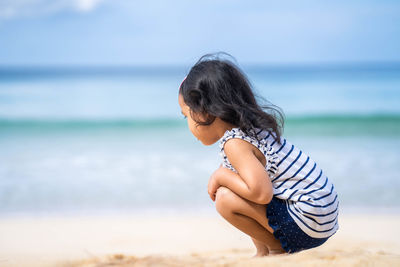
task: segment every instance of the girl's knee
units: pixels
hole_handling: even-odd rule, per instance
[[[232,203],[234,202],[235,194],[229,189],[225,187],[221,186],[222,187],[219,187],[216,193],[215,203],[217,211],[223,216],[229,214],[233,211],[232,208],[233,207]]]

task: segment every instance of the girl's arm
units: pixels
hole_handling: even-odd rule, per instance
[[[224,147],[225,153],[229,161],[238,173],[236,173],[226,168],[221,167],[211,176],[209,187],[209,193],[212,199],[215,200],[215,194],[219,186],[225,186],[240,196],[253,202],[260,204],[266,204],[271,201],[273,194],[272,184],[266,170],[254,153],[255,147],[249,143],[240,139],[234,138],[227,141]]]

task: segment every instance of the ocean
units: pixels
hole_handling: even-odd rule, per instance
[[[176,67],[142,68],[0,68],[0,216],[15,214],[47,215],[52,214],[145,213],[215,212],[214,205],[207,195],[207,183],[210,175],[220,164],[218,144],[205,147],[190,134],[177,103],[178,87],[189,68]],[[364,210],[400,207],[400,176],[400,65],[372,65],[360,65],[308,67],[296,66],[265,67],[257,66],[244,68],[257,94],[282,109],[286,117],[283,137],[314,159],[333,182],[338,193],[341,207],[354,210]]]

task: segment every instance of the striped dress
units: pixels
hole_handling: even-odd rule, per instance
[[[251,137],[238,128],[234,128],[225,132],[219,143],[220,147],[220,153],[223,160],[223,166],[236,172],[230,163],[224,151],[224,146],[225,142],[232,138],[239,138],[252,144],[260,150],[266,157],[266,168],[273,186],[273,193],[275,197],[285,200],[289,214],[301,229],[310,236],[316,238],[325,238],[334,234],[338,229],[338,209],[339,203],[337,194],[333,185],[325,174],[311,158],[284,138],[281,136],[281,144],[277,143],[270,132],[265,130],[256,130],[256,134],[258,138]]]

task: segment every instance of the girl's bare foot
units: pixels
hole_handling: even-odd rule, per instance
[[[263,243],[253,238],[252,239],[252,240],[256,247],[257,250],[256,254],[252,257],[259,257],[268,256],[269,254],[269,250],[267,246]]]
[[[287,252],[282,248],[270,248],[263,243],[253,238],[252,239],[252,240],[256,247],[257,251],[255,255],[252,257],[259,257],[270,256],[284,254]]]
[[[269,249],[269,255],[277,255],[284,254],[287,252],[282,248],[278,249]]]

